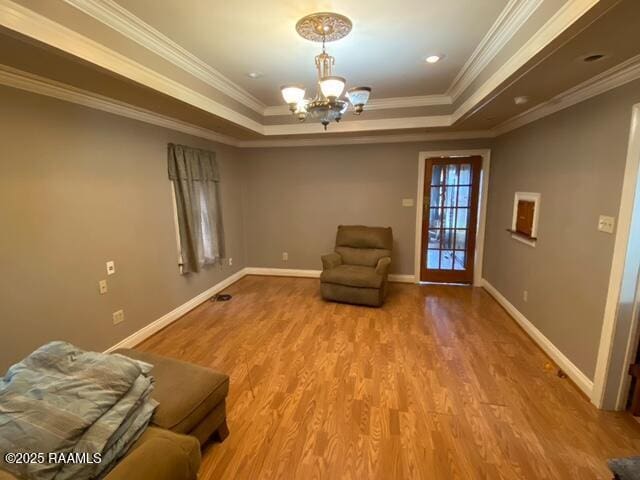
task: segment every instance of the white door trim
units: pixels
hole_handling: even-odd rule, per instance
[[[470,149],[468,150],[455,150],[427,151],[419,153],[416,212],[415,251],[414,273],[416,282],[420,282],[422,229],[424,198],[424,179],[426,159],[436,157],[457,157],[482,156],[481,181],[479,196],[478,219],[474,264],[474,275],[473,286],[482,286],[482,270],[484,251],[484,245],[490,166],[491,149]]]
[[[621,292],[627,256],[627,249],[629,242],[636,192],[638,188],[638,172],[640,165],[640,104],[634,104],[633,110],[620,204],[617,221],[615,241],[602,329],[594,379],[594,387],[591,400],[593,404],[600,408],[607,405],[614,405],[618,409],[622,408],[621,404],[623,395],[621,390],[626,380],[626,374],[619,379],[619,387],[614,392],[606,388],[609,375],[613,375],[611,361],[614,344],[616,326],[620,310]],[[633,342],[629,341],[626,346],[625,358],[629,362],[635,347]],[[637,315],[631,321],[630,333],[637,331]]]

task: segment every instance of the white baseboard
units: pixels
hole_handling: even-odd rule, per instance
[[[492,285],[483,277],[481,286],[499,303],[540,347],[568,376],[590,399],[593,388],[593,381],[589,378],[575,365],[546,337],[513,305]]]
[[[276,268],[249,267],[245,269],[247,275],[279,276],[313,278],[319,278],[321,271],[317,270],[292,269]]]
[[[131,348],[139,344],[151,336],[172,323],[214,295],[247,275],[282,276],[313,278],[319,278],[321,271],[317,270],[289,269],[271,268],[246,267],[236,272],[207,290],[142,328],[106,350],[105,353],[111,352],[119,348]],[[389,274],[389,280],[395,282],[414,283],[414,275],[409,275]]]
[[[245,269],[247,275],[283,276],[310,278],[320,278],[321,270],[288,269],[274,268],[266,268],[250,267]],[[415,279],[414,275],[396,274],[389,274],[388,278],[390,282],[409,283],[415,283]]]
[[[246,275],[246,268],[238,271],[213,286],[205,291],[156,320],[137,331],[115,345],[114,345],[104,352],[108,353],[119,348],[132,348],[178,319],[202,303],[206,301],[214,295],[242,278]]]
[[[414,275],[404,274],[389,274],[388,278],[390,282],[403,283],[416,283],[415,281],[415,277]]]

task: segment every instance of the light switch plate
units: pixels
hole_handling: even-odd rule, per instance
[[[615,226],[615,217],[600,215],[598,225],[598,230],[607,233],[613,233]]]
[[[105,294],[108,292],[108,288],[107,281],[105,280],[100,280],[99,283],[99,290],[100,294]]]
[[[412,198],[406,198],[402,199],[402,206],[405,207],[413,207],[414,205],[414,199]]]
[[[113,322],[114,325],[116,325],[123,322],[124,320],[124,314],[123,310],[118,310],[112,314]]]
[[[115,262],[113,261],[108,261],[106,264],[107,274],[110,275],[114,274],[115,272]]]

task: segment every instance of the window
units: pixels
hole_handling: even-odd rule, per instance
[[[513,215],[511,228],[507,230],[512,233],[512,238],[527,244],[531,246],[535,246],[537,239],[537,231],[539,214],[540,198],[540,193],[516,192],[514,200]]]

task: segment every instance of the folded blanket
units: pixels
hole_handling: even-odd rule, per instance
[[[145,429],[157,404],[150,397],[153,386],[149,372],[153,366],[119,355],[109,355],[83,351],[65,342],[53,342],[38,349],[23,361],[11,367],[0,383],[0,459],[6,452],[79,453],[101,453],[101,463],[64,463],[0,464],[5,469],[22,478],[41,480],[89,479],[100,477],[120,457]]]

